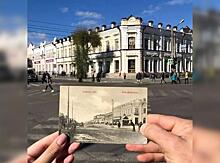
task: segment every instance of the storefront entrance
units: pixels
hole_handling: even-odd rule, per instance
[[[128,62],[128,73],[135,73],[135,59],[129,59]]]

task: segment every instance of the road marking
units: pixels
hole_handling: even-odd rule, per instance
[[[53,125],[42,125],[40,124],[36,126],[32,129],[51,129],[58,130],[58,124],[56,125],[51,124]]]
[[[159,90],[160,94],[163,96],[168,96],[168,92],[167,94],[164,90]]]
[[[60,92],[59,92],[52,94],[52,96],[56,96],[60,94]]]
[[[27,90],[27,93],[32,93],[39,92],[39,90]]]
[[[38,87],[41,86],[39,84],[35,84],[31,83],[30,85]]]
[[[43,93],[40,91],[35,93],[29,94],[27,95],[28,97],[31,96]]]
[[[47,120],[49,121],[58,121],[60,119],[57,117],[52,117]]]
[[[183,93],[184,91],[184,93],[189,95],[193,95],[194,94],[190,91],[186,90],[182,90]]]
[[[181,95],[178,91],[174,90],[171,90],[172,93],[177,96],[181,96]]]
[[[32,140],[36,141],[39,140],[44,137],[48,135],[45,134],[28,134],[27,136],[28,140]]]
[[[154,95],[154,94],[151,90],[147,91],[149,92],[149,97],[155,96]]]

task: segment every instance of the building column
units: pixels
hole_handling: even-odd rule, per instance
[[[157,59],[156,62],[156,71],[159,72],[159,59]]]
[[[152,69],[151,72],[154,73],[154,59],[151,60],[152,65]]]
[[[148,63],[148,72],[152,72],[150,70],[151,60],[149,58]]]
[[[186,64],[186,58],[184,58],[184,67],[185,71],[187,70],[186,67],[187,69]]]
[[[180,62],[180,66],[179,64],[180,68],[180,72],[182,72],[182,59]]]
[[[163,62],[163,67],[162,72],[165,72],[165,59],[164,56],[162,60]]]
[[[161,59],[159,60],[160,66],[159,64],[160,68],[159,66],[159,71],[162,72],[162,60]]]
[[[167,72],[170,72],[170,64],[167,64]]]

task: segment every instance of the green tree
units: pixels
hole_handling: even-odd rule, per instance
[[[94,48],[98,48],[96,47],[101,46],[101,39],[98,33],[94,31],[88,31],[87,29],[83,28],[79,28],[72,34],[72,38],[76,48],[75,51],[75,59],[77,71],[77,77],[79,80],[79,82],[82,82],[83,78],[86,78],[88,70],[89,62],[89,52]]]

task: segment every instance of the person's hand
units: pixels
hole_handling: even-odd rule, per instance
[[[52,163],[50,162],[57,163],[72,163],[73,159],[74,161],[74,157],[73,155],[75,151],[79,146],[79,143],[75,143],[69,144],[68,139],[68,137],[64,134],[59,135],[58,132],[56,132],[40,140],[31,146],[27,149],[27,162],[30,163]]]
[[[161,161],[165,161],[168,163],[192,163],[192,142],[193,136],[192,131],[193,133],[192,121],[171,116],[157,115],[148,115],[148,124],[144,124],[141,128],[141,133],[151,141],[145,145],[135,145],[127,144],[126,147],[127,150],[137,152],[143,152],[136,157],[141,162]]]

